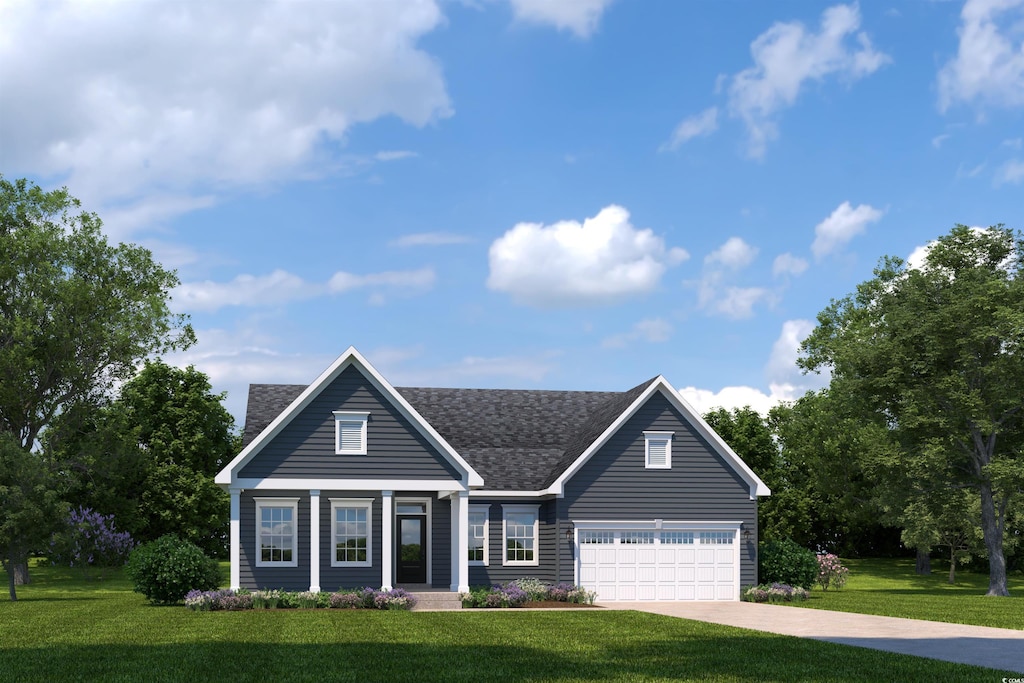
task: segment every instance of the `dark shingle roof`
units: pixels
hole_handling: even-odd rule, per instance
[[[424,388],[395,388],[399,393],[450,443],[483,478],[487,490],[539,490],[551,484],[651,383],[653,379],[625,392]],[[254,384],[250,387],[243,441],[247,445],[305,389],[305,385]]]

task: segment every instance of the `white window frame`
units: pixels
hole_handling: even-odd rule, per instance
[[[372,508],[373,498],[331,498],[331,532],[329,549],[331,563],[331,567],[372,567]],[[367,560],[363,561],[337,561],[337,528],[338,524],[336,511],[341,508],[360,508],[366,510],[366,536],[367,540],[366,547]]]
[[[674,432],[654,431],[644,431],[645,445],[645,469],[671,469],[672,457],[672,444]],[[652,442],[664,442],[666,447],[666,456],[664,464],[652,464],[651,459],[651,446]]]
[[[469,505],[469,515],[479,514],[483,514],[484,518],[483,525],[483,560],[468,560],[469,566],[489,566],[489,536],[490,518],[489,520],[490,505]],[[470,531],[472,531],[473,524],[470,521]],[[467,545],[467,553],[469,547]]]
[[[367,428],[368,418],[370,413],[367,411],[333,411],[335,422],[335,442],[336,448],[335,453],[341,455],[367,455]],[[360,447],[357,449],[342,449],[341,428],[342,423],[351,423],[354,422],[361,422],[360,441]]]
[[[298,538],[299,534],[298,523],[298,506],[299,498],[254,498],[255,510],[255,566],[271,568],[298,567]],[[292,526],[291,543],[292,561],[263,561],[262,556],[262,512],[263,508],[290,508],[292,513]]]
[[[540,553],[539,544],[539,505],[502,505],[503,514],[502,525],[502,566],[539,566]],[[508,539],[507,525],[507,518],[510,513],[514,514],[529,513],[534,515],[533,533],[534,547],[533,560],[509,560],[507,543]]]

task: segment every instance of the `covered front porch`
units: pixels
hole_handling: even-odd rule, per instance
[[[465,592],[469,590],[468,538],[469,528],[468,490],[453,490],[451,481],[437,481],[435,490],[426,489],[432,482],[404,482],[405,488],[367,490],[368,482],[345,480],[328,489],[286,490],[295,509],[292,530],[296,561],[293,571],[301,572],[290,583],[294,584],[308,576],[308,590],[316,592],[369,585],[386,589],[400,587],[413,592]],[[255,553],[261,552],[261,527],[259,519],[242,523],[244,510],[262,500],[260,491],[230,488],[231,588],[251,587],[255,576],[243,575],[243,548],[253,541],[243,538],[242,527],[255,530]],[[265,494],[275,496],[274,504],[278,505],[285,492],[277,488]],[[257,587],[280,587],[283,583],[261,586],[271,579],[265,575],[263,580],[256,580]]]

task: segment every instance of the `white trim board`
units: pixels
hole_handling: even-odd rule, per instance
[[[241,483],[236,474],[319,395],[326,387],[351,366],[356,366],[368,381],[376,387],[407,420],[457,469],[464,473],[460,486],[446,486],[463,490],[473,486],[483,486],[483,479],[458,453],[354,347],[349,347],[311,384],[226,466],[215,476],[215,483],[224,486],[254,488]],[[418,490],[434,490],[422,488]]]

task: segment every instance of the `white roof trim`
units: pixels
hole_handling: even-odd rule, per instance
[[[671,386],[663,376],[658,376],[630,406],[557,478],[545,492],[563,497],[565,482],[573,476],[655,393],[660,391],[669,401],[711,445],[718,453],[749,485],[751,498],[770,495],[770,489],[742,460],[701,417],[697,411]]]
[[[392,403],[448,461],[464,473],[462,483],[466,487],[483,485],[483,479],[457,452],[354,347],[350,347],[340,356],[225,467],[215,476],[215,483],[226,486],[237,486],[237,473],[276,436],[335,379],[350,366],[356,365],[370,382],[389,399]],[[452,488],[449,482],[445,488]]]

